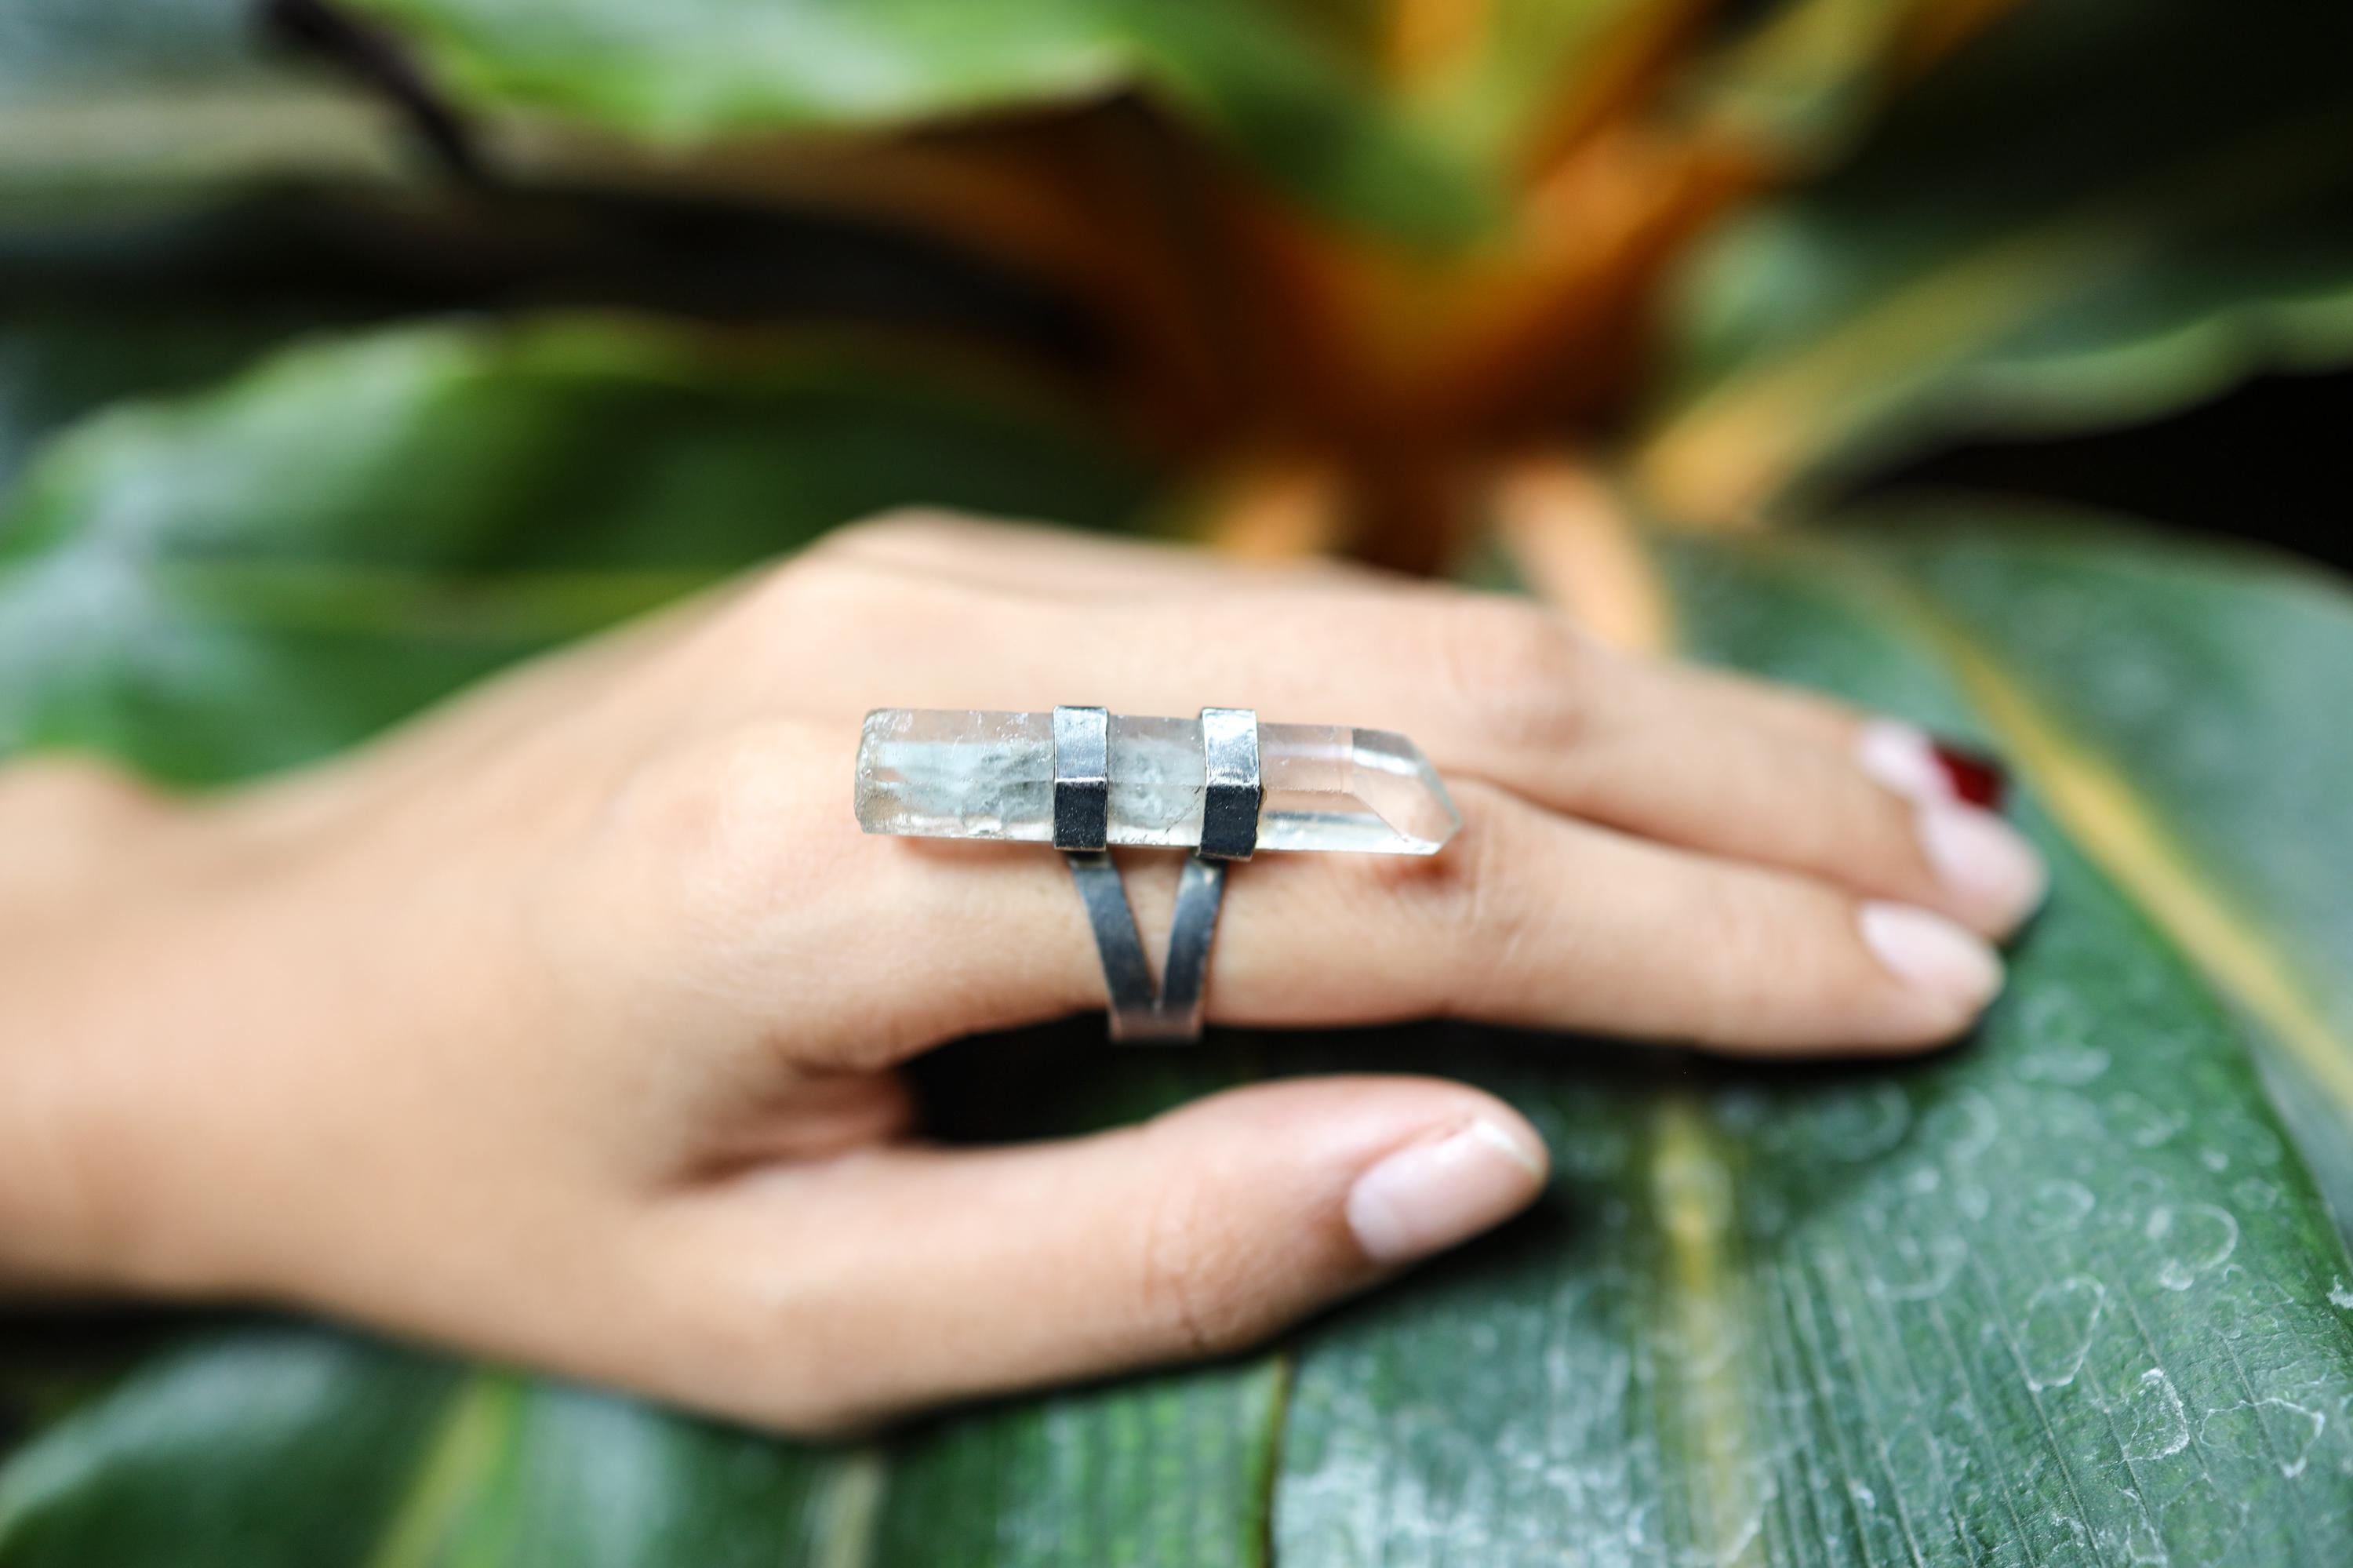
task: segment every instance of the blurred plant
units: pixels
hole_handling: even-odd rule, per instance
[[[1449,1035],[1442,1065],[1501,1084],[1554,1135],[1571,1213],[1256,1362],[963,1417],[850,1456],[800,1453],[586,1396],[300,1331],[209,1337],[87,1405],[96,1372],[28,1372],[6,1386],[37,1437],[0,1475],[0,1563],[427,1561],[1198,1562],[2344,1561],[2353,1542],[2353,1276],[2310,1170],[2353,1215],[2350,737],[2319,722],[2353,677],[2353,613],[2294,574],[2036,510],[1969,502],[1826,523],[1839,488],[1957,431],[2097,428],[2198,401],[2258,367],[2353,360],[2353,20],[2295,0],[0,0],[0,747],[99,746],[186,783],[226,780],[333,750],[504,661],[601,625],[871,509],[910,500],[1198,533],[1241,549],[1346,549],[1398,567],[1504,575],[1569,603],[1603,637],[1765,667],[1998,736],[2048,806],[2060,896],[1978,1049],[1901,1079],[1761,1079],[1586,1052],[1579,1075]],[[943,1112],[976,1136],[1116,1119],[1254,1067],[1241,1049],[1091,1067],[1006,1106],[965,1084]],[[1672,540],[1628,519],[1701,529],[1791,522],[1763,541]],[[1428,1035],[1348,1043],[1347,1060],[1430,1060]]]

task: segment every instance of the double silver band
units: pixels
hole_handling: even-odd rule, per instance
[[[1207,966],[1222,905],[1227,862],[1249,859],[1254,852],[1263,796],[1257,715],[1249,709],[1203,708],[1200,715],[1206,783],[1200,845],[1183,867],[1166,960],[1155,986],[1120,873],[1107,851],[1110,774],[1109,713],[1102,707],[1058,706],[1052,713],[1054,756],[1052,842],[1063,851],[1089,919],[1108,990],[1110,1033],[1117,1041],[1190,1040],[1200,1034]]]

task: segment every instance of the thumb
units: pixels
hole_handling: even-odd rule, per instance
[[[1546,1153],[1533,1128],[1501,1100],[1457,1084],[1405,1077],[1330,1077],[1229,1090],[1134,1128],[1068,1141],[973,1151],[895,1147],[827,1164],[765,1171],[699,1196],[674,1242],[694,1255],[685,1273],[723,1282],[709,1298],[738,1320],[713,1324],[719,1353],[704,1367],[666,1357],[672,1394],[750,1419],[804,1431],[839,1430],[928,1404],[1231,1351],[1256,1341],[1301,1315],[1488,1229],[1531,1202],[1545,1182]]]

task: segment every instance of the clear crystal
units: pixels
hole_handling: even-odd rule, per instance
[[[1053,755],[1051,714],[1043,712],[881,709],[866,718],[857,765],[856,810],[862,829],[873,833],[1051,842]],[[1460,828],[1460,818],[1435,770],[1413,742],[1396,733],[1337,726],[1261,724],[1261,765],[1264,793],[1258,847],[1268,851],[1344,851],[1407,854],[1434,854]],[[1198,720],[1113,715],[1110,720],[1109,841],[1115,845],[1190,848],[1199,842],[1206,779]]]

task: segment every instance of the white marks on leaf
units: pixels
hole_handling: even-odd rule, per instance
[[[2152,1521],[2145,1517],[2133,1520],[2127,1530],[2124,1545],[2126,1562],[2142,1568],[2159,1568],[2173,1562]]]
[[[2279,1189],[2272,1183],[2253,1176],[2247,1176],[2232,1185],[2231,1196],[2243,1209],[2268,1211],[2276,1209],[2282,1201]]]
[[[1915,1301],[1931,1299],[1943,1294],[1957,1276],[1967,1256],[1967,1247],[1957,1236],[1940,1235],[1931,1238],[1925,1251],[1909,1236],[1901,1239],[1896,1249],[1910,1271],[1909,1277],[1893,1280],[1881,1277],[1872,1277],[1867,1285],[1872,1294],[1883,1299]]]
[[[2324,1413],[2280,1396],[2267,1396],[2207,1411],[2199,1426],[2200,1445],[2226,1453],[2271,1459],[2284,1478],[2294,1480],[2304,1474],[2327,1423]]]
[[[2046,987],[2030,993],[2020,1003],[2021,1034],[2039,1043],[2037,1048],[2015,1062],[2011,1071],[2020,1081],[2031,1084],[2077,1086],[2094,1081],[2108,1069],[2109,1054],[2090,1043],[2102,1022],[2075,990]]]
[[[2073,1180],[2057,1179],[2039,1182],[2030,1194],[2023,1207],[2023,1220],[2030,1228],[2049,1234],[2078,1228],[2095,1208],[2097,1201],[2088,1187]]]
[[[2216,1206],[2203,1203],[2180,1206],[2161,1205],[2152,1211],[2144,1228],[2148,1240],[2164,1245],[2168,1253],[2154,1275],[2158,1285],[2172,1291],[2188,1290],[2199,1276],[2221,1267],[2237,1248],[2240,1228],[2232,1214]]]
[[[1896,1148],[1912,1127],[1913,1114],[1909,1097],[1898,1085],[1882,1080],[1867,1088],[1829,1098],[1819,1107],[1810,1131],[1818,1147],[1836,1158],[1857,1163],[1871,1160]]]
[[[2168,1143],[2189,1124],[2187,1111],[2158,1107],[2134,1092],[2125,1091],[2116,1095],[2110,1104],[2112,1125],[2133,1145],[2146,1150]]]
[[[2099,1107],[2085,1097],[2045,1086],[2038,1094],[2038,1110],[2042,1136],[2066,1143],[2091,1146],[2106,1140],[2107,1136]]]
[[[2332,1277],[2332,1285],[2327,1294],[2330,1303],[2342,1310],[2353,1311],[2353,1288],[2348,1288],[2342,1277]]]
[[[2127,1397],[2123,1454],[2126,1460],[2142,1461],[2168,1457],[2180,1452],[2189,1444],[2190,1433],[2182,1401],[2165,1372],[2153,1368],[2144,1372]]]
[[[2024,1082],[2078,1087],[2094,1081],[2107,1071],[2111,1059],[2107,1051],[2082,1044],[2066,1044],[2050,1047],[2026,1058],[2017,1067],[2016,1075]]]
[[[2081,1519],[2070,1514],[2053,1510],[2048,1517],[2048,1521],[2054,1529],[2064,1532],[2067,1541],[2075,1552],[2088,1555],[2097,1550],[2096,1540],[2093,1532]]]
[[[2280,1441],[2280,1471],[2284,1478],[2294,1479],[2304,1472],[2326,1426],[2327,1419],[2323,1413],[2278,1397],[2268,1397],[2253,1402],[2259,1415],[2267,1409],[2275,1414],[2266,1422]]]
[[[2112,1171],[2104,1175],[2103,1185],[2108,1192],[2111,1202],[2120,1213],[2141,1212],[2167,1201],[2171,1191],[2169,1179],[2145,1166],[2132,1166],[2118,1173]]]
[[[2030,1386],[2037,1391],[2071,1384],[2080,1371],[2105,1307],[2106,1287],[2094,1278],[2077,1275],[2042,1287],[2030,1299],[2023,1322],[2021,1351]]]
[[[1943,1145],[1944,1157],[1957,1166],[1971,1164],[1994,1143],[2000,1127],[1993,1106],[1984,1094],[1973,1089],[1962,1089],[1936,1103],[1923,1116],[1923,1129],[1926,1137]]]

